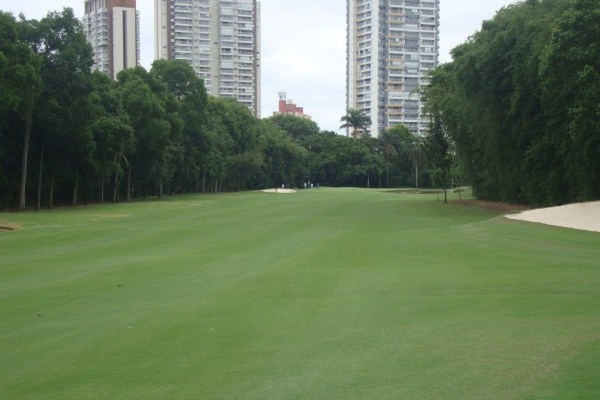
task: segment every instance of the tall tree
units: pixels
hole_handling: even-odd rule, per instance
[[[412,162],[413,168],[415,175],[415,188],[419,190],[420,184],[420,170],[423,163],[424,155],[424,148],[425,146],[423,137],[417,134],[414,134],[411,141],[407,143],[408,147],[409,156]]]
[[[266,175],[267,179],[266,186],[273,187],[278,187],[282,184],[301,185],[306,172],[306,161],[308,157],[308,152],[282,129],[269,118],[260,122],[260,130],[264,147]]]
[[[424,142],[421,136],[412,132],[405,125],[397,125],[383,132],[381,140],[382,140],[386,143],[387,147],[393,147],[398,152],[406,157],[410,161],[414,175],[414,184],[416,189],[419,189],[421,167],[423,163],[424,155]]]
[[[203,82],[186,62],[180,61],[172,61],[158,60],[153,63],[151,73],[159,79],[166,87],[168,91],[175,99],[174,105],[182,126],[181,135],[173,133],[173,141],[178,142],[181,151],[175,159],[174,188],[171,190],[177,192],[186,188],[197,191],[199,187],[198,183],[202,172],[202,160],[208,157],[211,139],[207,127],[207,114],[208,98]],[[172,127],[177,126],[173,122]]]
[[[60,143],[60,153],[53,153],[54,160],[65,164],[70,176],[65,178],[70,180],[72,185],[71,203],[75,205],[77,201],[80,179],[88,174],[83,171],[92,171],[92,154],[94,146],[88,115],[90,111],[89,95],[91,91],[90,76],[93,63],[91,47],[87,41],[81,22],[75,17],[72,9],[66,8],[61,12],[52,12],[38,22],[32,21],[27,32],[27,37],[33,50],[43,58],[41,77],[44,83],[43,92],[35,106],[35,112],[33,124],[37,134],[36,143],[39,154],[43,154],[43,150],[51,137],[54,143]],[[40,156],[40,177],[43,167]]]
[[[360,134],[367,135],[368,129],[372,122],[370,117],[362,110],[352,108],[348,108],[345,115],[341,117],[340,122],[343,122],[339,129],[351,129],[351,133],[352,137],[356,140]]]
[[[443,124],[456,146],[456,157],[458,166],[473,186],[474,193],[478,198],[539,205],[563,203],[579,198],[584,192],[573,184],[575,175],[568,115],[562,112],[572,107],[570,100],[577,87],[568,84],[577,72],[567,68],[563,72],[544,75],[543,60],[555,23],[578,1],[566,0],[532,0],[513,4],[500,10],[492,20],[484,22],[480,31],[475,33],[467,42],[453,49],[453,62],[440,67],[434,72],[431,83],[424,92],[428,104],[435,103]],[[563,86],[550,84],[550,75],[567,83]],[[598,42],[583,34],[588,42]],[[590,7],[596,6],[597,2],[590,1]],[[592,15],[592,8],[588,8],[587,13]],[[579,26],[585,26],[582,19]]]
[[[26,192],[29,160],[29,150],[32,130],[34,106],[43,88],[40,72],[42,64],[42,58],[35,54],[27,41],[27,36],[36,28],[33,22],[22,20],[17,24],[11,14],[0,12],[0,72],[3,78],[0,82],[0,88],[2,88],[2,99],[3,107],[17,112],[20,116],[23,132],[20,183],[19,188],[19,199],[18,208],[23,211],[26,206]]]
[[[450,171],[452,160],[450,150],[450,139],[444,124],[440,115],[438,114],[433,117],[430,127],[429,135],[422,141],[428,165],[434,186],[442,186],[444,189],[444,202],[447,202],[447,191],[449,183]]]
[[[94,157],[96,167],[100,180],[100,200],[104,203],[104,185],[112,180],[113,185],[112,202],[117,202],[120,179],[124,174],[125,168],[129,163],[129,156],[135,152],[135,135],[128,116],[124,111],[118,86],[105,74],[97,72],[92,75],[93,89],[90,97],[92,105],[91,126],[96,147]]]
[[[383,153],[385,157],[386,175],[386,187],[389,187],[389,174],[390,164],[392,160],[398,153],[398,145],[396,137],[390,129],[388,129],[381,133],[380,138],[383,148]]]
[[[569,183],[577,200],[596,199],[600,196],[600,39],[600,2],[592,0],[575,0],[570,8],[559,17],[554,25],[550,39],[543,52],[541,59],[540,71],[544,104],[552,117],[550,121],[553,132],[560,134],[563,138],[553,138],[552,143],[563,143],[558,145],[567,159]]]
[[[171,125],[168,119],[165,100],[161,97],[160,93],[166,90],[161,82],[149,75],[146,70],[141,67],[122,71],[118,75],[118,81],[124,110],[128,115],[135,133],[136,147],[135,152],[132,156],[129,165],[136,183],[136,190],[140,196],[160,194],[165,181],[168,177],[168,168],[172,149],[171,134]],[[128,188],[128,194],[132,189]]]
[[[264,168],[264,160],[263,155],[260,151],[260,134],[258,120],[254,117],[246,106],[231,98],[210,98],[209,103],[209,114],[222,126],[229,139],[222,143],[229,143],[229,148],[225,150],[227,153],[228,163],[227,183],[230,190],[243,190],[254,186],[262,175]]]

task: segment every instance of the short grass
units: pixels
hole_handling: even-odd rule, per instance
[[[349,189],[321,189],[289,195],[250,193],[213,196],[186,196],[160,201],[19,214],[0,214],[0,219],[23,229],[0,233],[0,398],[13,400],[162,399],[600,399],[600,234],[512,221],[500,217],[501,212],[438,202],[435,194],[418,195]]]

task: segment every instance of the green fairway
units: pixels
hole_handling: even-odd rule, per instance
[[[289,194],[244,193],[213,196],[184,196],[166,200],[19,214],[0,213],[0,220],[23,228],[0,233],[0,400],[158,399],[600,399],[600,234],[506,220],[500,211],[437,201],[435,194],[386,193],[378,190],[322,189]]]

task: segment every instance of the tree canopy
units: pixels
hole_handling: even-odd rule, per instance
[[[22,209],[84,204],[89,202],[128,201],[135,198],[160,197],[177,193],[237,191],[281,186],[302,187],[310,181],[325,186],[389,187],[430,183],[428,171],[415,178],[415,165],[411,150],[416,138],[404,127],[396,127],[377,138],[357,134],[366,130],[370,122],[362,111],[350,112],[348,122],[356,134],[351,138],[321,130],[315,122],[294,116],[279,115],[259,120],[246,107],[233,99],[208,96],[203,82],[186,62],[161,60],[154,62],[150,70],[138,67],[121,71],[114,82],[101,72],[92,72],[92,54],[80,22],[75,18],[70,8],[52,13],[40,20],[15,19],[10,13],[0,13],[0,208]]]
[[[479,198],[537,205],[546,205],[600,198],[600,136],[598,115],[600,94],[600,55],[598,48],[600,3],[592,0],[527,0],[503,8],[465,43],[452,50],[453,62],[438,67],[433,73],[431,85],[426,89],[425,96],[429,106],[437,115],[453,144],[458,167]]]

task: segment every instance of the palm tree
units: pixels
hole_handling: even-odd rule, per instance
[[[371,118],[362,110],[352,108],[348,108],[345,115],[341,117],[340,121],[345,123],[338,129],[345,129],[352,128],[352,137],[356,140],[361,130],[365,136],[367,133],[367,127],[371,125]]]

